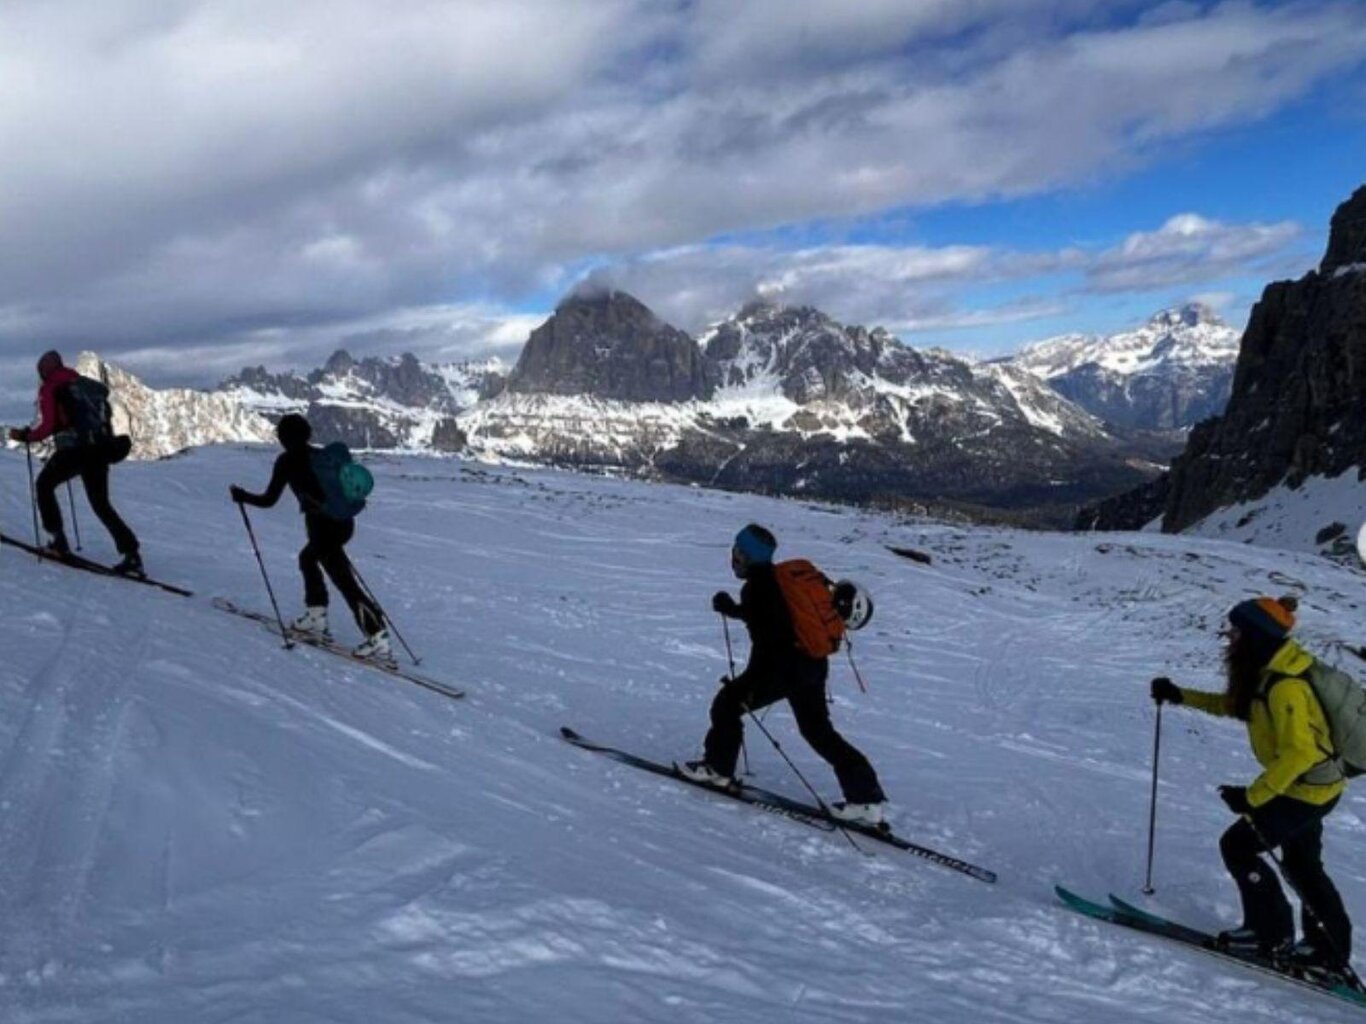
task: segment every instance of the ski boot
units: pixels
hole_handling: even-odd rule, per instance
[[[50,535],[48,543],[41,548],[42,554],[56,559],[67,560],[72,556],[72,550],[64,533],[59,531]]]
[[[113,573],[120,575],[140,579],[146,578],[146,573],[139,552],[134,551],[125,554],[121,560],[111,568]]]
[[[888,830],[884,815],[885,804],[881,802],[859,803],[837,802],[830,805],[830,814],[835,820],[879,830]]]
[[[353,654],[359,658],[384,662],[391,662],[393,658],[389,631],[385,628],[381,628],[368,636],[360,645],[353,649]]]
[[[326,637],[330,636],[328,620],[328,611],[326,606],[309,606],[304,614],[291,621],[289,628],[292,632]]]
[[[688,780],[723,790],[731,790],[737,788],[736,780],[718,772],[703,760],[696,760],[687,762],[677,767],[679,771]]]

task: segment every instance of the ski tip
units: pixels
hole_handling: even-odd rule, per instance
[[[560,729],[560,733],[563,738],[571,740],[576,740],[582,738],[576,731],[566,726],[562,726]]]

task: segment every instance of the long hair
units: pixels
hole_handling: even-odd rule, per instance
[[[1226,694],[1230,698],[1235,717],[1244,722],[1249,720],[1253,703],[1257,698],[1262,682],[1263,671],[1278,650],[1281,642],[1250,631],[1240,631],[1229,643],[1224,652],[1224,660],[1226,675]]]

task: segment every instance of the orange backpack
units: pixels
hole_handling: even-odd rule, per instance
[[[801,558],[775,564],[774,574],[788,608],[798,648],[811,658],[826,658],[837,652],[845,633],[845,625],[834,605],[832,596],[826,577],[810,562]]]

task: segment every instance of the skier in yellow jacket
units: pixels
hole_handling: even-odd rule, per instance
[[[1252,751],[1264,771],[1248,786],[1220,785],[1219,795],[1238,818],[1219,841],[1223,860],[1239,889],[1244,915],[1242,927],[1220,933],[1221,942],[1232,951],[1284,955],[1299,966],[1332,970],[1348,964],[1351,950],[1351,924],[1338,891],[1325,872],[1321,859],[1323,819],[1334,809],[1344,788],[1344,776],[1333,750],[1329,725],[1306,675],[1314,659],[1290,637],[1296,604],[1293,598],[1262,598],[1241,602],[1230,611],[1225,650],[1226,690],[1217,694],[1180,688],[1164,676],[1151,681],[1152,699],[1182,704],[1213,715],[1233,717],[1246,723]],[[1303,940],[1294,945],[1294,916],[1273,869],[1260,855],[1277,847],[1281,848],[1283,871],[1302,901]]]

